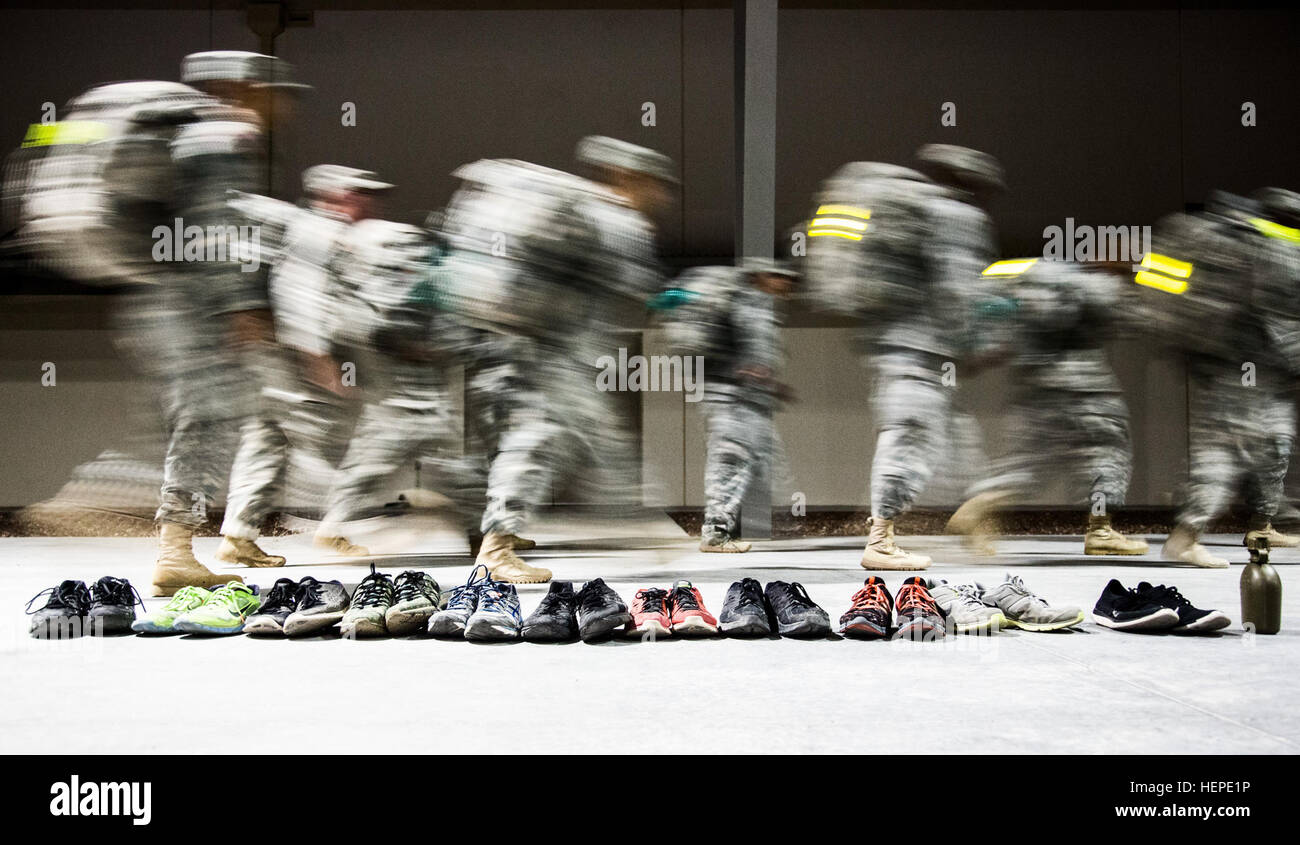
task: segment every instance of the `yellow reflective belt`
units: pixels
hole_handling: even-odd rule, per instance
[[[982,271],[981,276],[1010,276],[1022,274],[1039,261],[1036,257],[1025,259],[1011,259],[996,262]]]
[[[61,144],[85,144],[100,140],[108,135],[108,127],[104,124],[92,121],[63,121],[50,124],[31,124],[21,145],[23,148]]]
[[[1300,243],[1300,229],[1285,226],[1278,223],[1260,218],[1252,218],[1250,221],[1260,232],[1269,237],[1285,240],[1294,243]]]

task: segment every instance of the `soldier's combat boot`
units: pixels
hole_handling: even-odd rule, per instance
[[[264,552],[254,541],[239,537],[225,536],[216,556],[221,561],[252,567],[279,567],[285,564],[287,558],[277,555],[270,555]]]
[[[1162,557],[1166,560],[1184,563],[1204,568],[1226,568],[1230,565],[1227,560],[1212,555],[1198,540],[1197,532],[1185,525],[1177,525],[1162,547]]]
[[[1248,531],[1244,538],[1244,544],[1249,548],[1255,548],[1256,541],[1262,537],[1267,537],[1270,548],[1279,547],[1293,547],[1300,546],[1300,536],[1287,534],[1277,531],[1272,525],[1268,518],[1258,514],[1253,514],[1250,518],[1248,525]]]
[[[872,517],[868,540],[859,564],[866,570],[918,570],[927,569],[932,563],[930,557],[908,553],[895,544],[893,520]]]
[[[341,536],[327,536],[317,535],[313,542],[315,546],[328,549],[340,555],[355,557],[367,557],[371,554],[368,549],[353,543]]]
[[[1086,555],[1141,555],[1148,551],[1147,541],[1127,537],[1113,528],[1109,515],[1089,515],[1089,523],[1084,542],[1084,551]]]
[[[552,572],[544,568],[531,566],[515,554],[513,546],[514,535],[503,533],[491,532],[484,536],[476,561],[476,565],[481,564],[489,570],[492,580],[513,583],[543,583],[551,580]]]
[[[703,536],[698,550],[708,553],[742,553],[747,552],[753,547],[750,542],[739,540],[725,534]]]
[[[196,559],[192,550],[193,529],[177,523],[162,522],[160,526],[160,545],[159,556],[153,573],[151,595],[158,597],[173,596],[181,587],[192,586],[210,589],[234,581],[243,582],[238,575],[220,575],[209,570]]]
[[[535,549],[537,544],[534,540],[517,536],[512,534],[510,537],[514,551],[526,551]]]
[[[997,510],[1008,498],[1007,494],[995,490],[978,494],[965,502],[954,513],[944,529],[949,533],[962,535],[967,546],[972,552],[982,555],[997,555],[997,550],[987,529]]]

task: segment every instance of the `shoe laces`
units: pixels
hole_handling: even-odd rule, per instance
[[[683,584],[674,587],[671,596],[673,607],[677,610],[701,610],[700,601],[693,587]]]
[[[378,573],[373,562],[371,568],[371,573],[360,582],[352,598],[352,604],[359,607],[374,606],[393,603],[394,595],[392,580],[386,574]]]
[[[981,597],[981,591],[973,585],[969,584],[965,584],[952,587],[953,591],[954,589],[956,602],[968,608],[983,608],[984,606]]]
[[[394,594],[397,602],[406,601],[422,596],[433,600],[436,596],[437,589],[430,578],[425,572],[408,570],[401,573],[394,579]]]
[[[298,585],[297,602],[297,608],[303,608],[313,607],[323,603],[320,592],[322,584],[310,576],[303,579]]]
[[[1159,600],[1171,602],[1176,607],[1192,607],[1191,602],[1183,596],[1177,588],[1171,586],[1159,585],[1151,589],[1147,594]]]
[[[1020,576],[1013,575],[1008,577],[1007,582],[1012,586],[1013,590],[1025,597],[1038,601],[1047,606],[1047,601],[1027,588]]]
[[[888,613],[893,609],[893,603],[889,597],[889,593],[885,592],[885,585],[878,580],[872,579],[866,583],[855,593],[849,603],[849,610],[878,610]]]
[[[84,612],[89,606],[91,599],[89,589],[81,582],[65,581],[56,586],[43,590],[31,598],[27,603],[25,613],[29,615],[48,609],[66,608]],[[33,611],[32,604],[41,598],[48,596],[47,602],[41,607]]]
[[[139,605],[144,610],[145,605],[142,597],[137,590],[128,580],[106,576],[95,583],[90,589],[90,594],[92,603],[129,606]]]
[[[210,596],[210,592],[206,589],[194,586],[185,586],[178,590],[162,609],[166,611],[183,611],[198,607],[205,603]]]
[[[740,583],[740,587],[736,604],[737,608],[745,606],[752,606],[763,609],[764,599],[762,588],[756,580],[752,579],[743,579]]]
[[[240,615],[244,612],[244,605],[248,597],[252,595],[252,590],[245,585],[238,583],[229,583],[221,586],[216,590],[212,592],[206,604],[219,605],[232,612]]]
[[[640,604],[640,613],[666,613],[668,592],[659,588],[644,588],[637,592],[636,599]]]
[[[512,612],[516,604],[511,599],[518,596],[509,585],[502,582],[491,582],[479,588],[478,601],[479,610],[490,612]]]
[[[600,609],[608,597],[608,593],[612,592],[602,580],[597,580],[586,583],[578,595],[578,606],[586,614]]]
[[[927,589],[917,583],[907,583],[898,591],[896,606],[900,614],[912,611],[920,611],[924,613],[939,614],[937,606]]]
[[[294,610],[297,604],[300,588],[289,579],[279,579],[269,590],[260,608],[261,612],[272,613],[277,611]]]

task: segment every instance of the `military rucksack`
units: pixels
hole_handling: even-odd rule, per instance
[[[97,86],[69,102],[64,121],[31,125],[20,148],[8,158],[5,176],[5,226],[19,247],[42,266],[85,283],[108,284],[140,280],[155,269],[148,260],[151,227],[123,227],[122,216],[140,213],[156,221],[173,201],[176,173],[170,145],[178,127],[195,119],[199,109],[213,102],[211,98],[181,83],[146,81]]]
[[[807,289],[814,302],[825,309],[859,317],[879,316],[924,303],[929,279],[923,251],[932,229],[928,206],[931,200],[943,195],[943,189],[917,172],[903,167],[875,162],[855,162],[842,166],[820,187],[815,212],[807,227],[807,253],[802,265]]]
[[[736,293],[744,283],[744,271],[737,267],[695,267],[680,274],[670,289],[655,297],[651,304],[665,333],[665,341],[672,355],[720,357],[727,353],[732,343],[732,304]]]

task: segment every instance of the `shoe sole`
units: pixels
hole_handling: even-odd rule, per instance
[[[1230,618],[1221,611],[1216,610],[1201,619],[1186,625],[1176,626],[1170,629],[1171,633],[1206,633],[1216,631],[1229,626],[1231,622]]]
[[[778,631],[781,636],[793,638],[815,638],[828,635],[832,632],[828,621],[813,619],[793,623],[783,624],[778,622]]]
[[[235,635],[243,633],[245,624],[241,622],[237,627],[224,627],[208,626],[190,622],[177,622],[174,627],[181,633],[203,635]]]
[[[597,620],[593,620],[584,627],[580,627],[580,638],[585,642],[589,642],[602,639],[611,636],[616,629],[625,626],[633,620],[629,612],[621,612]]]
[[[879,626],[869,621],[859,618],[841,626],[840,633],[847,637],[857,639],[885,639],[888,635],[888,628]]]
[[[1017,628],[1031,632],[1045,632],[1057,630],[1080,624],[1085,620],[1086,614],[1081,610],[1076,617],[1066,620],[1048,623],[1033,623],[1016,620],[1010,617],[1003,616],[1002,628]]]
[[[656,620],[650,619],[644,621],[639,625],[634,626],[632,622],[628,623],[624,634],[629,638],[642,638],[648,635],[658,638],[671,636],[673,632],[672,626],[666,627]]]
[[[1118,622],[1094,611],[1093,618],[1098,625],[1116,630],[1127,631],[1150,631],[1169,630],[1178,624],[1179,619],[1175,610],[1163,608],[1158,611],[1139,618]]]
[[[285,632],[283,625],[274,619],[269,617],[259,618],[255,617],[245,622],[244,633],[250,636],[264,637],[269,636],[284,636]]]
[[[388,614],[386,618],[386,625],[389,633],[395,636],[404,636],[410,634],[427,632],[429,619],[438,611],[435,607],[431,607]]]
[[[538,625],[530,626],[526,625],[520,629],[520,639],[531,642],[564,642],[578,639],[577,631],[566,627],[562,629],[547,625]]]
[[[339,611],[312,615],[296,619],[292,617],[285,622],[284,629],[285,636],[292,637],[298,637],[310,635],[329,628],[341,621],[344,615],[344,611]]]
[[[58,640],[79,638],[86,635],[87,626],[83,617],[74,617],[60,620],[48,620],[32,626],[29,630],[31,637],[39,639]]]
[[[132,625],[135,620],[133,612],[130,616],[116,615],[92,615],[87,618],[86,634],[91,636],[124,634],[132,632]]]
[[[740,549],[736,548],[730,549],[714,547],[708,547],[700,546],[699,551],[703,553],[739,554],[750,552],[750,549]]]
[[[1088,549],[1086,546],[1084,550],[1085,555],[1094,556],[1139,556],[1147,553],[1150,549],[1145,549],[1134,551]]]
[[[686,616],[682,621],[672,623],[672,632],[678,636],[687,637],[703,637],[714,636],[719,632],[716,624],[710,624],[700,616]]]
[[[142,620],[138,619],[130,625],[132,630],[139,634],[150,635],[168,635],[181,633],[173,626],[162,626],[148,620]]]
[[[998,632],[1002,627],[1006,627],[1005,619],[1000,614],[995,614],[987,619],[976,623],[955,624],[954,633],[958,635],[980,635]]]
[[[770,635],[771,631],[768,621],[764,618],[757,616],[747,616],[719,623],[719,630],[725,635],[731,637],[749,637]]]
[[[946,634],[946,627],[923,620],[906,623],[899,627],[895,634],[893,639],[929,642],[944,638]]]
[[[869,571],[922,571],[928,569],[932,565],[932,561],[926,563],[922,565],[912,566],[890,565],[879,563],[869,563],[865,561],[860,561],[860,567]]]
[[[431,636],[443,638],[463,638],[467,620],[446,615],[436,614],[431,617],[428,627],[428,631]]]
[[[495,641],[514,640],[519,638],[519,629],[506,623],[491,619],[479,619],[471,618],[464,630],[464,638],[468,640],[481,641]]]
[[[349,625],[341,626],[342,637],[355,639],[370,638],[381,638],[389,636],[389,632],[382,621],[377,623],[367,620],[359,620]]]

